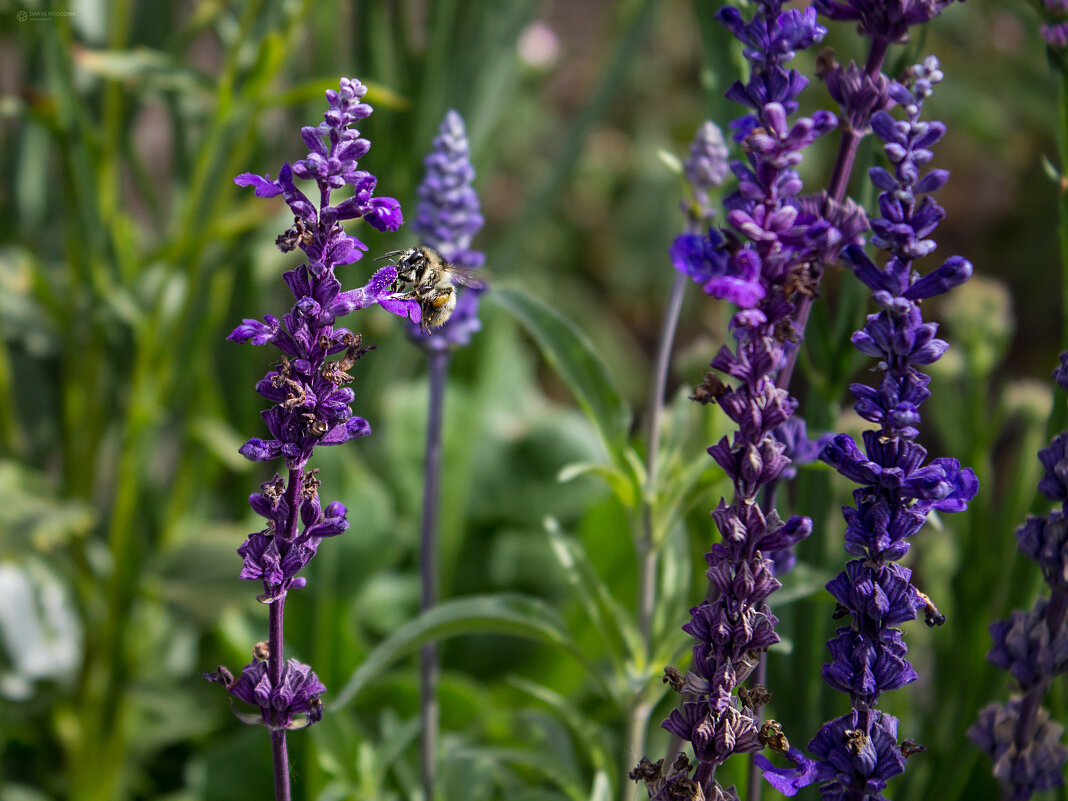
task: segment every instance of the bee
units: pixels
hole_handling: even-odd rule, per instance
[[[457,303],[456,284],[478,290],[485,289],[485,283],[471,270],[451,264],[436,250],[426,246],[387,253],[383,258],[394,258],[398,272],[395,298],[406,300],[417,300],[421,310],[420,328],[427,334],[431,328],[442,326],[452,315]]]

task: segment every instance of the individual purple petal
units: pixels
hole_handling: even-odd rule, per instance
[[[282,189],[277,180],[271,180],[268,175],[262,177],[252,173],[244,173],[234,178],[234,182],[239,186],[251,186],[255,187],[255,196],[263,198],[268,198],[276,196],[282,193]]]

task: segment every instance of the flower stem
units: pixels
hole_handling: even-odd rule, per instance
[[[271,730],[272,747],[274,767],[275,801],[290,801],[291,796],[290,792],[289,767],[286,740],[286,733],[284,729]]]
[[[420,548],[421,593],[420,610],[425,613],[438,602],[438,555],[437,526],[442,449],[442,425],[445,383],[451,353],[446,350],[433,350],[428,353],[428,370],[429,392],[423,506]],[[422,647],[420,654],[420,676],[421,764],[424,801],[433,801],[436,769],[436,746],[439,712],[437,700],[437,688],[439,668],[437,645],[432,642]]]
[[[642,531],[636,544],[638,567],[638,614],[639,630],[646,649],[646,658],[651,659],[653,651],[652,636],[652,620],[656,597],[657,552],[653,540],[653,510],[658,474],[658,457],[660,438],[660,418],[663,409],[668,370],[687,280],[685,275],[677,272],[668,298],[662,322],[648,405],[647,428],[646,481],[642,508]],[[645,736],[651,710],[639,700],[632,710],[628,725],[628,755],[637,759],[645,753]],[[638,795],[638,785],[627,782],[624,786],[624,801],[633,801]],[[678,749],[673,740],[673,750]]]
[[[268,660],[268,675],[272,688],[282,687],[285,661],[283,633],[285,595],[269,603]],[[290,801],[289,763],[284,729],[271,729],[272,750],[274,769],[275,801]],[[289,540],[295,539],[299,522],[300,495],[303,481],[303,467],[289,469],[285,499],[290,509],[284,531],[277,534]],[[271,724],[277,723],[272,719]]]
[[[282,683],[283,667],[283,622],[285,597],[281,597],[269,605],[269,637],[268,644],[269,650],[268,671],[272,687],[280,687]],[[274,769],[275,801],[290,801],[290,788],[288,756],[284,729],[271,729],[272,752]],[[296,507],[291,505],[291,513],[295,519],[297,514]],[[300,487],[299,477],[294,486]],[[291,471],[291,487],[294,484]]]
[[[656,592],[656,551],[653,540],[653,513],[658,474],[658,457],[660,438],[660,418],[663,409],[668,370],[687,280],[685,275],[677,273],[665,308],[654,369],[654,379],[650,391],[647,422],[646,483],[643,502],[643,529],[638,544],[639,591],[638,608],[639,629],[647,648],[651,645],[651,624]]]

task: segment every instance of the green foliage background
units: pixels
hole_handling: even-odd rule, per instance
[[[312,564],[309,586],[288,603],[287,643],[331,688],[324,722],[292,738],[297,798],[390,800],[419,797],[417,646],[438,637],[443,644],[441,798],[467,801],[634,798],[624,774],[640,756],[666,754],[667,736],[656,726],[671,706],[657,675],[687,659],[686,610],[704,594],[701,555],[713,538],[708,511],[728,488],[704,451],[726,429],[722,414],[684,400],[724,337],[725,308],[688,291],[670,381],[659,483],[644,489],[642,425],[659,322],[673,277],[666,250],[681,226],[681,184],[659,153],[683,155],[698,123],[737,115],[720,96],[740,67],[740,55],[711,19],[719,5],[705,0],[483,0],[153,2],[88,0],[68,6],[0,3],[0,800],[234,800],[270,797],[270,754],[264,732],[242,726],[200,673],[222,663],[238,668],[266,630],[255,587],[239,582],[235,549],[255,523],[244,499],[269,474],[235,452],[262,428],[254,387],[271,356],[223,340],[238,319],[286,309],[281,273],[298,262],[272,246],[289,221],[284,207],[234,187],[234,174],[271,171],[305,154],[298,127],[321,119],[324,91],[345,74],[368,82],[376,111],[363,130],[374,146],[362,163],[412,216],[422,157],[445,110],[456,107],[467,121],[488,226],[478,238],[496,287],[485,305],[483,332],[454,358],[447,395],[441,609],[418,618],[417,546],[426,404],[425,360],[386,313],[365,312],[357,323],[377,349],[358,365],[357,412],[372,422],[374,437],[316,455],[325,497],[343,499],[354,525]],[[963,738],[979,707],[1006,694],[1006,677],[985,663],[987,623],[1033,601],[1039,571],[1015,556],[1014,528],[1036,501],[1034,489],[1053,396],[1049,376],[1063,343],[1056,184],[1044,173],[1043,156],[1056,163],[1059,86],[1047,64],[1034,13],[1023,2],[968,0],[896,52],[898,68],[936,52],[948,77],[927,107],[950,126],[935,163],[951,169],[938,255],[965,254],[981,277],[935,311],[954,348],[937,372],[924,442],[975,467],[983,488],[970,511],[932,524],[909,555],[919,583],[950,617],[945,627],[906,634],[921,680],[885,700],[906,735],[930,748],[888,792],[894,798],[991,798],[996,792],[987,764]],[[770,654],[771,711],[798,745],[844,706],[819,678],[834,605],[821,586],[844,562],[840,505],[850,489],[818,464],[804,469],[779,511],[812,515],[817,529],[773,605],[786,643]],[[864,295],[832,269],[809,330],[797,392],[811,431],[858,428],[845,405],[847,383],[867,374],[847,338],[865,314]],[[652,504],[658,596],[648,632],[636,622],[642,500]],[[555,32],[560,52],[546,64],[522,57],[518,42],[539,21]],[[826,179],[834,141],[814,149],[802,169],[810,188]],[[851,25],[834,26],[827,41],[842,59],[863,55]],[[411,244],[411,235],[358,230],[374,254]],[[816,80],[803,97],[808,110],[830,103]],[[345,286],[363,283],[370,260],[346,268]],[[745,760],[734,759],[723,777],[745,784]],[[1065,692],[1054,687],[1054,714],[1065,720]],[[812,75],[814,53],[804,53],[798,68]]]

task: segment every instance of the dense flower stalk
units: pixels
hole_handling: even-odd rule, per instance
[[[824,725],[809,745],[814,762],[793,748],[788,754],[798,767],[780,771],[758,755],[769,781],[788,796],[809,783],[818,783],[824,799],[878,799],[888,780],[903,771],[914,744],[897,742],[897,720],[875,708],[882,693],[905,685],[916,679],[899,626],[923,613],[930,626],[944,621],[932,602],[911,583],[911,571],[895,563],[909,551],[909,540],[921,530],[930,511],[954,512],[964,510],[978,488],[974,472],[953,459],[937,458],[924,465],[928,452],[916,442],[922,404],[929,396],[929,377],[918,369],[939,359],[949,345],[936,337],[937,324],[922,322],[920,301],[951,290],[971,277],[972,265],[957,255],[921,278],[913,263],[933,250],[936,244],[928,238],[945,213],[929,194],[944,184],[949,174],[943,170],[920,171],[933,155],[928,148],[944,136],[944,124],[921,120],[923,103],[942,75],[933,56],[911,70],[912,89],[896,82],[889,87],[889,97],[905,111],[901,122],[882,109],[871,117],[872,130],[883,140],[892,171],[877,166],[869,172],[873,183],[883,191],[879,198],[881,217],[871,221],[873,244],[889,253],[885,266],[879,267],[857,245],[846,246],[841,255],[859,279],[870,288],[880,311],[869,316],[863,329],[852,335],[856,348],[875,358],[883,379],[877,387],[852,384],[857,414],[880,427],[865,432],[863,450],[849,435],[839,434],[824,446],[819,458],[860,486],[853,494],[855,505],[844,507],[847,552],[856,557],[827,587],[838,603],[837,616],[850,618],[851,625],[840,627],[828,644],[832,660],[822,671],[828,685],[850,696],[852,711]]]
[[[715,771],[731,754],[787,745],[772,720],[760,727],[757,710],[768,698],[762,686],[732,692],[749,676],[764,651],[779,640],[767,598],[779,587],[770,553],[788,549],[811,532],[811,520],[797,516],[784,523],[773,509],[761,509],[760,491],[777,481],[789,464],[786,445],[774,432],[789,420],[798,403],[774,382],[794,334],[796,303],[809,289],[809,266],[837,247],[842,233],[819,215],[817,204],[801,196],[802,183],[795,169],[806,146],[838,125],[834,115],[824,111],[790,121],[807,79],[785,66],[797,50],[819,42],[825,33],[812,9],[783,11],[779,0],[762,0],[749,22],[734,8],[723,8],[718,17],[744,45],[752,70],[748,82],[737,81],[726,93],[750,111],[732,126],[748,158],[730,163],[740,186],[726,201],[730,231],[691,232],[676,238],[671,253],[676,269],[702,286],[703,292],[741,307],[730,323],[736,348],[723,347],[710,366],[736,383],[730,388],[712,372],[695,394],[695,400],[718,403],[738,428],[731,439],[724,438],[708,451],[734,483],[733,500],[723,499],[712,514],[722,538],[706,556],[710,589],[706,600],[691,610],[691,620],[683,628],[695,638],[693,668],[686,676],[669,667],[666,678],[684,699],[662,726],[693,746],[695,766],[683,756],[668,769],[644,759],[631,776],[645,783],[651,798],[737,798],[733,788],[725,789],[714,780]]]
[[[1068,749],[1060,742],[1065,726],[1051,721],[1049,712],[1040,705],[1053,678],[1068,671],[1068,432],[1063,432],[1038,454],[1045,471],[1038,488],[1049,500],[1061,504],[1046,516],[1030,516],[1016,532],[1019,552],[1038,563],[1051,592],[1049,598],[1039,598],[1031,611],[1014,611],[1009,620],[991,624],[990,631],[994,643],[987,660],[1010,673],[1018,683],[1020,692],[1004,704],[987,705],[968,733],[970,739],[992,759],[994,776],[1003,783],[1006,797],[1016,801],[1028,800],[1034,793],[1065,785],[1064,766],[1068,758]],[[1061,353],[1061,365],[1053,374],[1061,388],[1068,391],[1068,352]]]
[[[425,158],[426,174],[418,189],[419,202],[412,228],[419,235],[421,244],[434,248],[451,264],[469,270],[480,268],[484,262],[484,253],[471,248],[472,239],[483,227],[484,221],[478,196],[472,185],[475,174],[470,158],[470,148],[463,119],[456,110],[449,110],[446,115],[433,142],[433,151]],[[414,325],[409,329],[412,336],[425,347],[432,350],[445,350],[469,343],[472,335],[482,327],[477,317],[481,287],[458,288],[457,306],[444,324],[428,332]]]
[[[263,592],[257,599],[270,606],[268,641],[257,645],[252,660],[236,679],[224,666],[206,677],[223,685],[233,697],[260,709],[256,714],[238,714],[244,722],[265,724],[271,732],[275,761],[276,799],[289,799],[288,763],[285,748],[285,730],[310,725],[321,718],[324,687],[308,666],[283,656],[283,610],[288,591],[303,587],[307,580],[299,574],[315,555],[321,540],[341,534],[349,527],[346,508],[337,500],[323,507],[319,499],[318,469],[305,469],[316,446],[341,444],[370,434],[369,422],[351,412],[355,396],[349,371],[367,351],[359,334],[334,325],[337,317],[377,304],[396,314],[417,321],[421,312],[417,303],[392,297],[397,270],[391,266],[377,271],[365,286],[343,292],[334,268],[356,262],[368,247],[343,231],[342,221],[361,217],[378,230],[396,231],[403,219],[396,199],[373,197],[376,177],[356,166],[371,144],[350,126],[371,114],[371,106],[361,101],[367,90],[357,80],[341,79],[340,90],[326,92],[329,108],[319,126],[302,128],[302,138],[311,151],[304,160],[282,166],[277,179],[246,173],[234,179],[239,186],[253,186],[258,197],[282,196],[294,215],[294,226],[278,237],[277,244],[284,253],[300,247],[307,261],[282,276],[296,299],[292,309],[280,319],[268,314],[262,320],[246,319],[228,336],[228,340],[276,347],[281,361],[257,384],[256,391],[274,405],[261,413],[271,438],[252,437],[239,451],[252,462],[285,457],[287,476],[276,474],[248,499],[253,510],[267,521],[263,529],[251,534],[238,550],[244,561],[241,579],[261,582]],[[294,177],[315,181],[320,192],[317,205],[294,184]],[[333,206],[331,193],[348,185],[353,195]]]
[[[483,225],[479,198],[472,185],[475,176],[463,118],[454,110],[449,110],[446,115],[433,142],[432,152],[425,158],[426,174],[418,189],[419,202],[413,227],[420,237],[421,245],[434,248],[452,265],[469,270],[482,267],[484,254],[471,248],[471,241]],[[444,324],[432,330],[409,324],[409,334],[427,351],[429,395],[420,551],[421,611],[430,610],[438,601],[438,544],[437,525],[442,449],[443,407],[447,374],[452,348],[468,344],[481,325],[477,315],[481,288],[455,288],[459,293],[455,310]],[[439,666],[436,643],[429,643],[420,650],[421,689],[420,694],[422,784],[425,799],[433,799],[436,771],[436,745],[438,725],[437,689]]]

